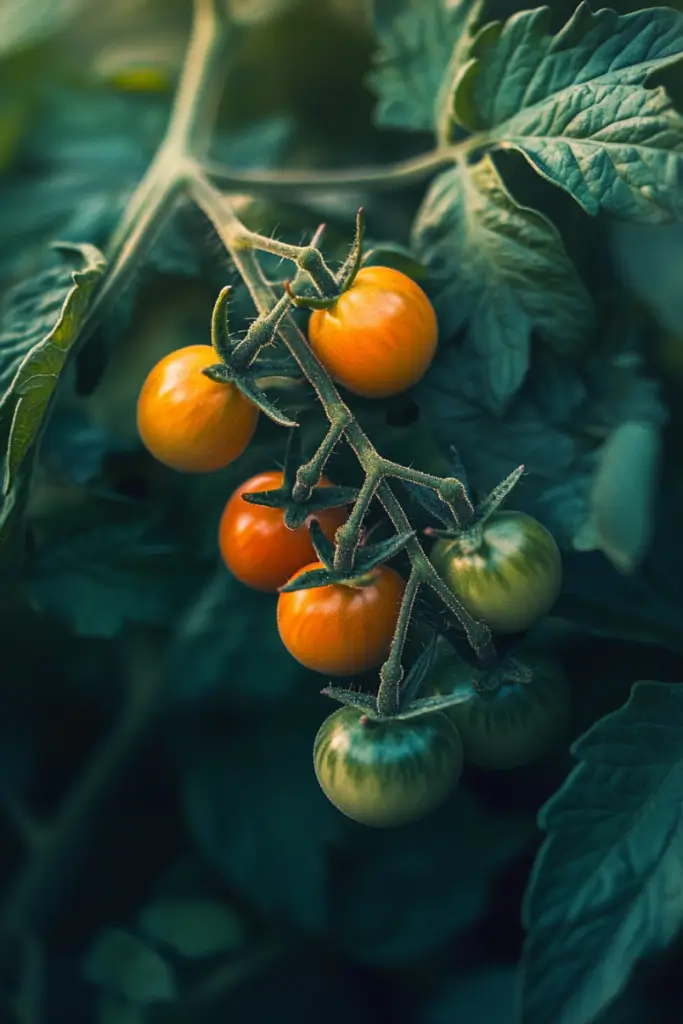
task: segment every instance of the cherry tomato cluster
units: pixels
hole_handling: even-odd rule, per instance
[[[362,823],[382,827],[412,822],[440,804],[458,782],[464,761],[490,768],[512,768],[542,754],[566,719],[566,685],[546,671],[535,686],[501,688],[490,698],[476,697],[451,709],[410,718],[381,719],[346,705],[329,716],[320,728],[314,747],[315,772],[324,793],[343,813]],[[313,312],[308,328],[311,347],[332,378],[358,396],[377,398],[398,394],[418,381],[431,363],[437,343],[437,319],[426,295],[410,278],[390,268],[366,267],[330,308]],[[234,384],[214,380],[203,372],[216,363],[216,352],[208,345],[193,345],[169,354],[150,371],[138,400],[138,429],[143,443],[158,460],[173,469],[191,473],[210,472],[225,467],[245,451],[256,429],[259,411]],[[553,606],[561,584],[561,559],[554,539],[537,521],[519,512],[492,514],[475,535],[438,539],[431,554],[433,565],[466,609],[497,633],[522,632]],[[348,676],[378,668],[388,658],[406,584],[392,567],[381,564],[352,580],[278,593],[277,624],[284,646],[303,666],[328,676]],[[322,567],[311,541],[308,521],[293,530],[286,525],[284,509],[246,502],[244,494],[283,489],[283,471],[265,471],[245,481],[229,498],[221,518],[218,541],[223,562],[239,581],[257,590],[275,594],[302,573]],[[349,515],[346,507],[332,507],[314,513],[324,535],[331,543]],[[450,676],[442,670],[428,682],[428,693],[447,694]],[[334,486],[323,476],[318,487]]]

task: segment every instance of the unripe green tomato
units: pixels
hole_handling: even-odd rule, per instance
[[[474,696],[469,700],[451,707],[445,712],[460,734],[466,763],[483,768],[498,770],[510,770],[530,763],[546,755],[565,735],[571,719],[571,694],[568,680],[560,666],[553,661],[534,654],[523,658],[534,673],[530,682],[505,682],[497,691]],[[444,695],[453,692],[462,676],[464,666],[457,658],[439,663],[428,685],[428,695]]]
[[[551,533],[534,518],[524,513],[511,511],[494,513],[482,526],[479,546],[469,536],[454,540],[441,539],[434,544],[430,557],[437,571],[473,617],[487,624],[494,633],[509,634],[524,631],[551,609],[560,591],[562,579],[561,554]]]
[[[406,721],[372,719],[355,708],[342,706],[322,723],[314,742],[314,765],[317,778],[327,797],[345,815],[365,825],[382,828],[405,824],[418,820],[440,805],[458,782],[463,764],[462,744],[455,728],[443,713],[432,713]]]

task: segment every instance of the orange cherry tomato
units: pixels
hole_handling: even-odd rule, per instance
[[[309,669],[330,675],[348,675],[378,667],[387,657],[396,626],[405,583],[393,569],[387,566],[377,566],[358,586],[335,584],[298,591],[281,593],[278,602],[277,619],[280,636],[290,654]],[[304,571],[323,568],[319,561],[299,569],[294,578]]]
[[[143,444],[158,461],[176,470],[192,473],[211,472],[225,467],[242,454],[254,434],[260,411],[232,385],[213,382],[201,372],[218,361],[216,354],[209,345],[193,345],[175,351],[159,361],[146,378],[139,396],[137,410],[138,430]]]
[[[308,328],[311,347],[333,379],[355,394],[370,398],[381,398],[398,394],[418,382],[429,367],[436,350],[438,329],[435,312],[425,293],[415,282],[401,272],[390,268],[375,266],[362,268],[349,289],[343,293],[329,310],[316,310],[311,315]]]
[[[237,579],[254,589],[275,592],[289,580],[296,571],[317,558],[306,523],[294,531],[285,527],[283,510],[249,503],[242,499],[243,494],[281,488],[283,484],[283,471],[271,471],[256,475],[237,488],[224,509],[219,528],[219,547],[225,564]],[[348,511],[343,507],[336,507],[313,513],[329,541],[334,541],[337,529],[348,519]],[[322,487],[331,486],[331,481],[323,476],[319,482]]]

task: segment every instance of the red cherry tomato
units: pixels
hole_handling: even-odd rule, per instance
[[[292,531],[285,526],[283,510],[249,503],[242,498],[242,494],[282,488],[283,482],[283,471],[268,471],[252,477],[236,489],[226,506],[221,519],[219,531],[219,544],[222,557],[227,567],[241,582],[257,590],[275,592],[291,578],[295,572],[316,558],[307,525]],[[336,530],[348,519],[348,511],[341,506],[316,512],[315,516],[328,539],[334,541]],[[323,476],[319,486],[331,486],[331,481]]]

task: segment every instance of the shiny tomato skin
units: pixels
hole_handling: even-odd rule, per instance
[[[533,677],[529,683],[512,682],[503,684],[496,692],[478,695],[467,701],[453,706],[444,712],[455,726],[462,740],[465,763],[491,770],[510,770],[530,763],[544,756],[565,739],[571,719],[571,693],[568,680],[560,666],[550,659],[536,654],[521,658],[532,669]],[[446,695],[454,690],[463,665],[444,660],[436,669],[428,684],[429,695]]]
[[[435,312],[427,296],[417,284],[399,271],[384,267],[365,267],[360,270],[350,288],[342,294],[329,310],[317,310],[312,313],[309,323],[309,339],[312,349],[333,378],[354,394],[369,398],[382,398],[399,394],[418,382],[427,370],[436,351],[438,330]]]
[[[383,565],[368,572],[367,585],[352,586],[338,584],[279,594],[277,619],[280,636],[289,653],[307,668],[327,675],[342,676],[362,672],[379,666],[386,658],[396,626],[405,584],[402,578],[390,567]],[[316,562],[303,567],[293,578],[305,571],[322,568],[322,563]]]
[[[306,523],[294,531],[285,527],[283,510],[248,503],[242,498],[243,494],[282,488],[283,484],[283,471],[270,471],[255,475],[236,489],[224,509],[219,528],[219,545],[222,557],[227,567],[238,580],[254,589],[274,593],[289,580],[296,571],[317,558]],[[315,516],[328,540],[334,541],[337,529],[348,519],[348,510],[342,506],[316,512]],[[323,476],[318,486],[331,486],[331,481]]]
[[[314,743],[314,766],[318,781],[329,800],[345,815],[364,825],[381,828],[404,825],[420,819],[440,805],[456,785],[460,777],[463,763],[462,744],[457,731],[444,714],[433,713],[406,721],[372,719],[353,707],[342,707],[329,716],[321,725]]]
[[[247,400],[234,385],[216,383],[203,374],[204,369],[219,362],[216,353],[209,345],[193,345],[172,352],[157,363],[146,378],[138,398],[137,413],[138,432],[145,447],[158,461],[175,470],[190,473],[211,472],[225,467],[241,455],[249,443],[255,431],[259,414],[257,407]]]
[[[435,568],[472,616],[486,623],[494,633],[509,634],[526,630],[539,618],[551,609],[560,591],[562,579],[562,565],[560,552],[552,534],[535,519],[523,512],[495,512],[483,526],[483,538],[480,547],[472,553],[463,551],[458,541],[443,539],[436,542],[430,556]]]

